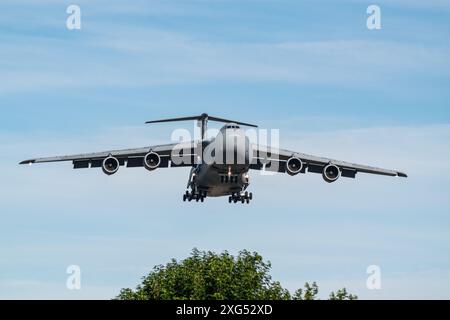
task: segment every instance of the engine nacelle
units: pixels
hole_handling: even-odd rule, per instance
[[[333,164],[330,164],[326,166],[323,171],[323,178],[326,182],[331,183],[336,181],[340,178],[341,174],[340,168],[337,166]]]
[[[296,175],[302,171],[303,167],[303,163],[301,159],[295,157],[291,157],[287,162],[286,165],[286,170],[288,174],[292,176]]]
[[[151,171],[156,169],[160,166],[161,162],[161,158],[160,157],[157,153],[153,152],[148,152],[150,153],[146,154],[143,160],[144,166],[147,170]]]
[[[102,164],[102,169],[105,174],[110,175],[114,174],[119,170],[120,164],[118,159],[114,157],[110,156],[106,158],[105,158]]]

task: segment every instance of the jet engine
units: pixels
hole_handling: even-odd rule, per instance
[[[159,155],[157,153],[153,152],[149,152],[149,153],[145,155],[144,160],[144,166],[147,170],[151,171],[157,169],[161,163],[161,159]]]
[[[341,174],[340,168],[337,166],[333,164],[326,165],[323,171],[323,178],[326,182],[331,183],[336,181],[340,178]]]
[[[291,157],[291,158],[287,160],[286,166],[286,170],[288,174],[292,176],[296,175],[302,171],[303,167],[303,163],[301,159],[295,157]]]
[[[102,164],[102,169],[105,174],[110,175],[114,174],[119,170],[120,164],[118,159],[114,157],[110,156],[106,158],[105,158]]]

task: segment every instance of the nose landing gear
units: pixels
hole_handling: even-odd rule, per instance
[[[194,200],[197,202],[204,202],[205,198],[207,197],[207,193],[206,191],[190,192],[187,190],[183,196],[183,200],[184,202],[188,201],[190,202]]]
[[[246,191],[247,192],[234,193],[230,196],[229,197],[229,203],[234,203],[241,202],[242,204],[247,203],[248,205],[253,198],[253,194]]]

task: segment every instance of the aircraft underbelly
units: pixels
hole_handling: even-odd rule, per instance
[[[234,174],[232,169],[230,177],[229,175],[222,172],[212,166],[205,166],[201,168],[197,174],[196,180],[196,184],[199,189],[207,191],[208,197],[217,197],[230,195],[236,192],[240,192],[244,186],[244,183],[241,178],[242,172],[237,173],[239,174]]]
[[[239,192],[241,189],[241,187],[234,188],[228,187],[217,186],[210,188],[208,191],[208,196],[211,197],[217,197],[230,195],[234,192]]]

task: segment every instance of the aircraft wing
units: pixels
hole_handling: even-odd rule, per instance
[[[315,156],[297,152],[270,147],[257,145],[253,145],[253,161],[250,169],[260,170],[264,170],[280,172],[286,172],[286,165],[288,160],[293,157],[300,158],[304,164],[300,173],[304,173],[309,172],[322,174],[326,165],[333,164],[339,167],[341,172],[341,177],[354,178],[358,172],[381,175],[390,176],[407,177],[407,174],[399,171],[358,164],[322,157]]]
[[[195,162],[197,158],[196,153],[196,143],[194,141],[185,143],[160,145],[131,149],[115,150],[91,153],[72,155],[30,159],[20,162],[20,164],[29,164],[68,161],[72,161],[73,163],[74,169],[102,167],[103,161],[106,158],[110,156],[117,158],[119,161],[120,166],[133,167],[143,167],[144,165],[143,159],[146,154],[152,151],[158,154],[161,159],[160,167],[171,167],[192,166]],[[176,155],[178,158],[177,164],[172,162],[172,154]]]

